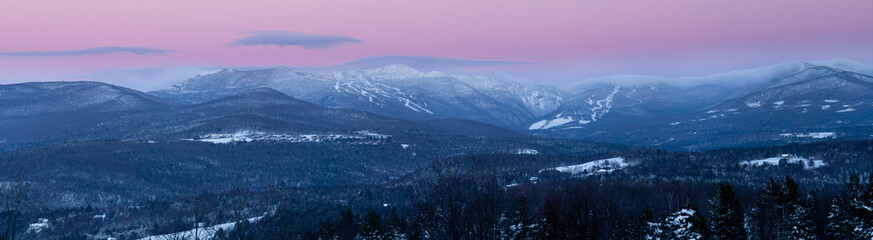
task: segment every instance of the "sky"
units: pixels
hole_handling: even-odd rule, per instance
[[[589,78],[618,74],[635,74],[673,77],[701,75],[792,61],[811,61],[844,58],[873,66],[873,1],[865,0],[733,0],[729,1],[671,0],[658,1],[644,0],[551,0],[547,1],[513,0],[367,0],[258,0],[236,1],[223,0],[149,1],[83,0],[73,1],[24,0],[0,0],[0,83],[58,80],[91,80],[106,81],[141,90],[155,90],[207,70],[221,67],[250,68],[277,66],[304,67],[352,66],[393,61],[420,63],[425,70],[468,72],[499,72],[548,84],[565,85]]]

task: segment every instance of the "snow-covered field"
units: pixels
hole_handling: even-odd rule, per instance
[[[161,235],[157,235],[141,238],[138,240],[163,240],[167,239],[190,240],[208,240],[213,239],[216,232],[220,229],[222,229],[226,232],[234,229],[236,222],[229,222],[226,223],[209,226],[200,227],[198,228],[180,232],[172,233]],[[255,217],[245,220],[251,223],[256,222],[263,217]]]
[[[803,157],[795,156],[786,157],[787,162],[793,164],[802,164],[805,169],[812,169],[821,167],[826,165],[823,160],[811,160]],[[780,161],[784,157],[772,157],[770,158],[762,159],[739,162],[741,166],[753,166],[758,167],[771,165],[774,166],[778,166]],[[812,162],[810,165],[810,161]]]
[[[616,157],[614,158],[604,159],[587,162],[582,164],[566,166],[561,166],[559,167],[544,169],[540,171],[550,170],[554,170],[560,172],[567,173],[575,175],[585,175],[595,173],[608,173],[618,169],[622,169],[633,164],[626,162],[624,158],[620,157]]]
[[[29,224],[29,226],[27,230],[28,233],[39,233],[43,230],[48,228],[49,226],[49,220],[45,218],[39,218],[37,222]]]
[[[515,154],[526,155],[538,155],[539,153],[539,151],[535,149],[520,149],[516,150]]]
[[[820,139],[825,138],[831,138],[835,137],[836,133],[834,132],[812,132],[810,133],[785,133],[779,134],[780,136],[785,137],[791,137],[810,138]]]
[[[234,142],[270,141],[298,143],[307,142],[324,142],[346,140],[359,140],[350,143],[353,144],[368,144],[373,145],[382,143],[381,139],[389,138],[391,136],[363,131],[356,132],[352,135],[336,134],[300,134],[296,135],[292,134],[267,134],[259,132],[252,132],[244,131],[230,134],[211,134],[203,135],[198,139],[186,139],[184,140],[207,142],[218,144],[224,144]]]

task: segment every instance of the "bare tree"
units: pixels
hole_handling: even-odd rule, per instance
[[[0,235],[0,240],[12,240],[21,239],[20,235],[17,235],[20,230],[17,227],[22,219],[22,211],[28,201],[29,185],[26,181],[23,180],[19,172],[14,172],[13,177],[14,181],[8,182],[4,184],[0,185],[0,198],[2,198],[3,204],[3,208],[5,215],[5,222],[3,225],[2,235]]]

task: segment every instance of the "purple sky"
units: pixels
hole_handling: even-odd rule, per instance
[[[550,84],[565,84],[592,77],[614,74],[646,74],[668,76],[698,75],[790,61],[848,58],[865,64],[873,64],[873,1],[865,0],[757,0],[707,1],[693,0],[661,1],[642,0],[602,1],[557,0],[541,1],[517,0],[435,1],[383,0],[251,0],[247,1],[203,0],[176,1],[166,0],[140,1],[91,0],[77,1],[6,0],[0,10],[0,83],[60,79],[86,80],[116,77],[138,88],[157,88],[204,69],[221,66],[333,66],[364,58],[388,55],[431,57],[491,61],[465,68],[449,63],[446,70],[471,71],[500,71]],[[501,64],[502,60],[530,64]]]

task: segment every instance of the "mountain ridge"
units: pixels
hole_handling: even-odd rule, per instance
[[[180,102],[196,103],[222,96],[230,95],[259,87],[269,87],[293,97],[325,107],[357,109],[398,118],[413,120],[441,118],[453,118],[474,120],[505,127],[514,128],[556,107],[566,93],[543,85],[522,84],[479,76],[452,75],[439,72],[422,72],[400,63],[375,68],[349,71],[304,73],[286,69],[273,68],[248,71],[236,71],[224,70],[211,74],[198,76],[176,84],[164,90],[149,92],[151,94]]]

